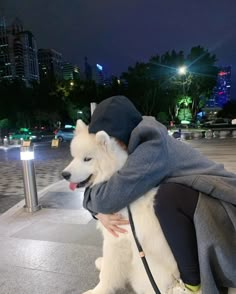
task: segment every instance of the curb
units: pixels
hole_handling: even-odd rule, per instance
[[[23,199],[12,207],[2,214],[0,216],[0,221],[8,217],[10,217],[17,213],[17,211],[22,210],[25,204],[25,199]],[[63,182],[67,182],[65,180],[61,180],[48,186],[44,188],[38,192],[38,199],[39,199],[44,196],[47,192],[56,186],[62,184]]]

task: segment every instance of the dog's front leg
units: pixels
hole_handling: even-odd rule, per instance
[[[88,291],[82,294],[113,294],[118,289],[124,288],[127,282],[130,270],[131,264],[131,246],[130,242],[127,238],[123,236],[116,239],[112,236],[105,236],[103,246],[103,256],[101,266],[100,281],[96,287],[92,290]]]

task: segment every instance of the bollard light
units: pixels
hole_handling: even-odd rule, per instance
[[[23,170],[24,191],[25,193],[25,205],[24,207],[26,211],[32,213],[39,210],[41,208],[38,203],[38,199],[36,183],[35,175],[34,160],[34,151],[33,146],[21,146],[20,153],[20,157],[22,162]]]
[[[22,151],[21,150],[20,155],[21,160],[34,160],[34,151]]]
[[[8,147],[8,138],[5,136],[3,140],[4,147]]]

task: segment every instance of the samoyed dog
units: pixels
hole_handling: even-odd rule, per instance
[[[71,153],[73,157],[72,161],[64,170],[62,174],[70,183],[71,190],[77,187],[91,187],[94,185],[107,180],[117,171],[123,166],[127,158],[127,153],[118,143],[114,138],[109,137],[107,133],[101,131],[95,134],[89,134],[87,126],[79,119],[77,123],[74,137],[71,143]],[[100,281],[95,288],[83,293],[84,294],[113,294],[120,289],[124,289],[129,282],[136,294],[150,294],[155,293],[148,278],[138,251],[129,224],[126,228],[128,233],[124,234],[120,234],[119,239],[114,237],[98,222],[98,227],[102,231],[104,239],[103,246],[103,257],[97,259],[95,263],[100,272]],[[153,208],[154,197],[157,192],[157,187],[144,195],[130,205],[137,236],[143,248],[144,253],[155,281],[161,293],[187,293],[185,292],[173,292],[173,287],[180,278],[179,271],[175,260],[165,238]],[[124,218],[128,218],[127,209],[120,211]]]

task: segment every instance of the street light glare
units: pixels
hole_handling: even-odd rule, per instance
[[[182,66],[178,68],[178,73],[181,75],[185,75],[187,71],[187,67],[186,66]]]

